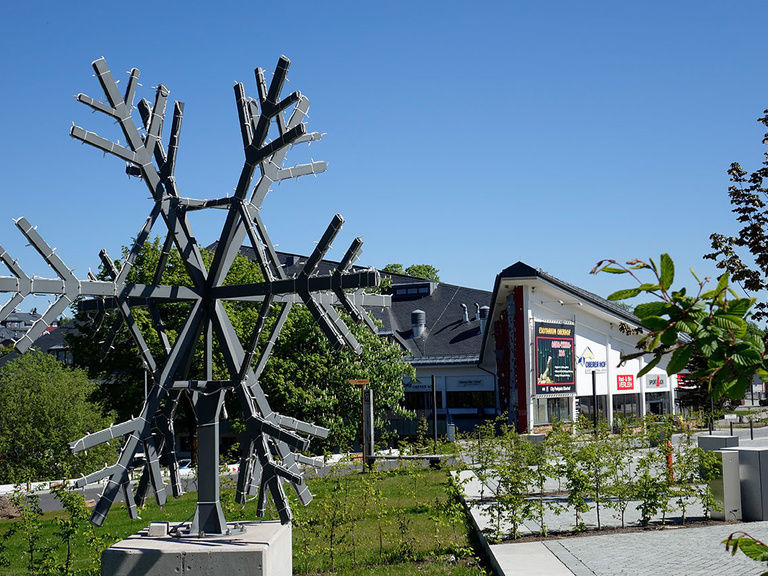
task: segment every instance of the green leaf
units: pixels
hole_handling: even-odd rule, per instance
[[[715,338],[711,338],[700,342],[700,350],[702,354],[706,357],[711,357],[716,352],[717,348],[717,342]]]
[[[657,316],[649,316],[641,319],[641,325],[653,331],[663,331],[669,326],[669,322],[666,320]]]
[[[661,255],[660,264],[661,273],[660,274],[660,282],[663,289],[668,290],[671,286],[674,280],[675,273],[673,260],[671,258],[668,254],[665,253]]]
[[[738,346],[737,345],[736,351],[730,356],[737,365],[746,367],[758,365],[762,362],[762,356],[760,352],[749,344],[745,342]]]
[[[760,562],[768,562],[768,547],[749,536],[743,535],[733,540],[732,539],[731,544],[734,548],[734,553],[736,549],[741,549],[744,554],[751,559]]]
[[[637,373],[637,379],[645,375],[651,370],[658,365],[662,357],[661,355],[657,355]]]
[[[714,321],[716,326],[724,329],[738,331],[746,329],[746,322],[741,317],[728,314],[716,313],[714,316]]]
[[[620,359],[623,362],[636,358],[640,357],[645,355],[647,353],[645,351],[641,351],[639,352],[635,352],[624,355],[621,355]]]
[[[624,269],[616,267],[608,266],[606,266],[602,268],[598,271],[605,272],[606,272],[614,274],[624,274],[628,273],[628,271]]]
[[[694,334],[697,328],[697,324],[690,320],[682,320],[676,324],[679,331],[689,334]]]
[[[727,306],[727,310],[728,314],[735,315],[743,318],[755,302],[755,298],[743,298],[741,299],[733,300],[729,302]]]
[[[673,375],[678,373],[685,369],[688,364],[692,353],[692,349],[690,345],[686,345],[675,350],[671,357],[666,370],[668,375]]]
[[[607,299],[611,301],[628,299],[637,296],[642,291],[638,288],[631,288],[629,289],[620,290],[609,295]]]
[[[640,318],[648,316],[660,316],[668,306],[665,302],[659,301],[655,301],[653,302],[645,303],[637,305],[634,310],[634,314]]]
[[[661,339],[661,343],[667,346],[670,346],[676,343],[678,338],[677,329],[675,328],[670,328],[663,332]]]
[[[650,292],[655,291],[660,289],[662,287],[658,284],[648,283],[643,283],[638,287],[641,291]]]
[[[723,273],[718,279],[718,284],[716,290],[718,292],[723,292],[728,286],[729,278],[729,274],[727,273]]]

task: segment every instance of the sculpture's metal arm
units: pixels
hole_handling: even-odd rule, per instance
[[[184,257],[185,265],[194,285],[203,287],[207,274],[203,260],[185,217],[174,212],[171,203],[167,201],[166,195],[173,197],[178,196],[172,175],[153,164],[153,159],[160,136],[166,103],[169,92],[163,84],[157,87],[155,101],[145,137],[141,137],[139,130],[132,117],[132,102],[127,100],[121,95],[104,59],[93,61],[93,68],[107,98],[108,106],[101,104],[96,105],[94,100],[84,95],[78,95],[78,100],[116,119],[127,141],[127,146],[119,145],[74,125],[70,132],[73,137],[106,152],[114,155],[137,167],[141,177],[152,195],[168,228],[173,234],[177,248]],[[132,97],[135,90],[129,86],[126,95]],[[131,73],[131,78],[138,77],[138,72],[134,69]],[[179,113],[176,130],[180,129],[181,117]]]
[[[377,328],[374,322],[367,312],[355,305],[354,301],[350,298],[348,292],[341,288],[335,288],[334,293],[347,312],[355,321],[364,323],[375,335]],[[359,237],[353,241],[333,276],[339,280],[347,273],[362,251],[363,240]]]

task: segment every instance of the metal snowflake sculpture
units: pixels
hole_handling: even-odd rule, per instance
[[[310,102],[297,91],[280,99],[290,60],[281,56],[268,89],[262,68],[255,71],[258,99],[247,98],[241,82],[234,86],[245,160],[234,194],[206,201],[181,196],[174,176],[184,104],[176,101],[167,149],[161,142],[169,90],[159,84],[152,104],[145,99],[133,106],[140,71],[132,69],[124,93],[120,92],[103,58],[92,64],[107,100],[103,102],[79,93],[77,100],[115,120],[126,142],[113,142],[74,125],[71,136],[127,162],[126,172],[143,180],[155,204],[119,269],[102,249],[100,259],[112,281],[99,280],[90,273],[88,280],[79,280],[24,218],[15,224],[58,275],[56,279],[30,278],[0,247],[0,255],[13,277],[0,277],[0,291],[13,294],[0,312],[3,319],[29,294],[40,293],[59,296],[15,347],[24,353],[45,330],[77,298],[94,297],[101,308],[117,309],[121,314],[110,332],[113,338],[122,323],[131,334],[153,382],[139,416],[82,438],[69,445],[75,453],[124,436],[125,440],[116,463],[77,481],[79,487],[98,481],[106,481],[90,520],[100,526],[121,491],[131,518],[137,517],[136,503],[145,501],[150,485],[160,506],[167,500],[159,459],[161,452],[169,463],[172,495],[177,496],[182,492],[175,455],[173,421],[181,395],[191,394],[197,422],[198,448],[198,503],[189,533],[198,536],[230,533],[219,500],[219,416],[227,390],[237,395],[247,428],[242,446],[237,488],[238,502],[257,495],[259,517],[264,515],[269,493],[284,524],[291,520],[291,511],[282,485],[289,482],[304,505],[312,500],[298,464],[312,465],[315,461],[302,455],[312,437],[327,437],[328,430],[272,411],[258,381],[294,302],[307,306],[332,344],[361,352],[360,345],[333,307],[341,304],[355,320],[374,326],[361,305],[387,305],[386,297],[364,293],[365,288],[379,285],[377,270],[349,271],[361,251],[362,241],[357,237],[333,274],[317,275],[316,270],[344,220],[337,214],[298,275],[287,278],[258,211],[272,183],[325,171],[324,161],[282,168],[289,147],[321,139],[321,134],[306,132],[304,121]],[[188,212],[212,208],[226,210],[226,219],[210,264],[207,268],[187,220]],[[168,230],[152,285],[128,284],[129,273],[158,219]],[[248,239],[265,280],[254,284],[224,285],[240,245]],[[248,345],[241,344],[222,303],[227,300],[262,302]],[[189,315],[172,343],[163,326],[158,304],[166,302],[189,302]],[[161,362],[154,358],[133,314],[136,306],[148,307],[165,356]],[[189,287],[162,285],[161,278],[173,247],[179,252],[192,283]],[[191,360],[197,346],[204,346],[205,380],[189,380]],[[141,451],[148,459],[134,495],[129,475],[130,462]],[[213,380],[213,346],[224,359],[229,380]],[[271,316],[275,318],[265,344],[262,337]],[[269,142],[270,127],[276,137]],[[133,118],[137,109],[140,123]]]

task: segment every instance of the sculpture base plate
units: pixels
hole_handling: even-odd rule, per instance
[[[229,537],[203,538],[165,536],[149,537],[146,529],[117,543],[102,553],[101,576],[168,576],[180,574],[191,575],[211,575],[292,576],[292,533],[290,524],[285,525],[275,522],[241,522],[244,532]]]

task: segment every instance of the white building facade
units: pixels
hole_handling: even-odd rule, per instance
[[[571,421],[581,413],[593,418],[596,405],[598,415],[612,424],[623,418],[674,413],[677,378],[666,374],[663,363],[641,377],[636,377],[651,356],[621,362],[621,356],[637,351],[636,344],[642,333],[636,317],[617,305],[519,262],[497,275],[489,316],[489,327],[482,342],[480,368],[497,373],[500,406],[523,433],[559,420]]]

